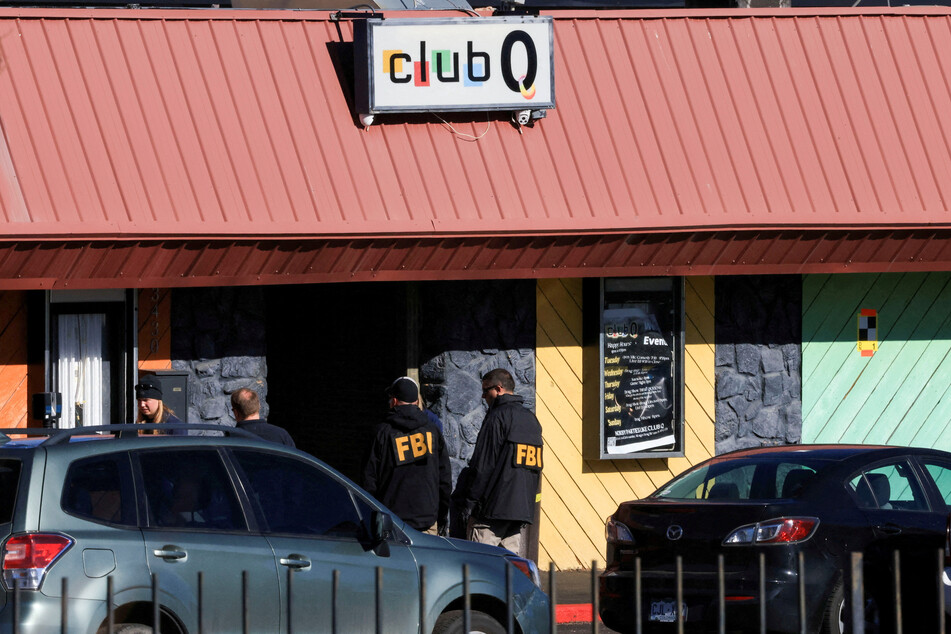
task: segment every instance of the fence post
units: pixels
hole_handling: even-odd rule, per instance
[[[643,629],[642,598],[642,588],[641,561],[640,557],[635,557],[635,578],[634,582],[635,586],[635,608],[636,634],[642,634]]]
[[[553,562],[549,562],[549,588],[550,610],[550,630],[551,634],[557,634],[557,594],[556,585],[555,566]]]
[[[597,561],[592,559],[591,578],[592,610],[592,634],[598,634],[599,600],[597,589]]]
[[[107,630],[108,634],[113,634],[115,629],[114,606],[114,580],[111,575],[106,578],[106,584],[107,620]]]
[[[766,619],[767,615],[766,606],[766,576],[765,553],[759,552],[759,588],[760,628],[761,634],[766,634]]]
[[[507,634],[514,634],[514,609],[513,600],[512,565],[503,559],[503,564],[505,571],[506,605],[506,630]]]
[[[678,634],[684,634],[683,594],[683,571],[682,556],[678,555],[676,558],[676,612],[677,630]]]
[[[286,602],[287,624],[287,630],[288,634],[293,634],[293,610],[292,606],[293,592],[293,569],[288,566],[287,573],[286,591],[287,595]]]
[[[896,634],[902,634],[902,609],[901,586],[901,568],[900,551],[896,550],[893,553],[894,576],[895,610],[895,630]]]
[[[198,591],[197,604],[198,634],[203,634],[203,623],[204,601],[204,575],[203,571],[198,571],[197,575]]]
[[[426,565],[421,565],[419,569],[420,577],[420,625],[421,632],[425,634],[429,632],[427,620],[426,573]]]
[[[463,564],[463,589],[464,599],[463,622],[463,632],[471,632],[471,603],[469,573],[469,568],[468,564]]]
[[[938,612],[938,630],[939,634],[944,634],[946,629],[944,582],[943,578],[944,574],[945,558],[944,549],[937,549],[937,566]]]
[[[243,569],[242,574],[242,628],[243,634],[250,634],[249,612],[250,606],[248,587],[248,576],[249,572]]]
[[[805,597],[805,572],[804,553],[800,551],[798,554],[798,583],[799,605],[800,634],[807,634],[806,602]]]
[[[725,599],[725,562],[722,552],[717,558],[718,564],[717,577],[718,575],[718,634],[725,634],[726,615],[725,612],[726,608]]]
[[[383,598],[382,594],[383,578],[383,569],[380,565],[376,567],[375,584],[376,610],[376,621],[375,632],[378,634],[383,634]]]
[[[863,557],[861,552],[853,552],[851,555],[851,596],[852,630],[853,634],[865,634],[863,569]]]
[[[331,621],[331,626],[332,634],[337,634],[338,628],[338,607],[339,585],[339,579],[340,573],[338,569],[332,571],[332,598]]]
[[[61,634],[67,634],[68,630],[68,577],[63,577],[61,581]]]
[[[153,631],[157,634],[160,632],[160,609],[159,586],[159,580],[158,573],[152,573],[151,577],[152,585],[151,589],[152,595],[152,619]],[[112,609],[111,600],[110,602],[110,613]]]

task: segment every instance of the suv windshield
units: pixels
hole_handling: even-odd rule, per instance
[[[708,462],[683,474],[652,495],[655,499],[700,500],[771,500],[796,498],[821,469],[823,462],[814,460],[799,460],[794,456],[770,456]]]

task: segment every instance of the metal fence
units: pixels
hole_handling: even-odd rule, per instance
[[[862,553],[852,553],[850,576],[852,634],[866,634],[863,608],[865,601]],[[724,557],[719,554],[717,569],[717,633],[725,634],[727,626]],[[896,634],[904,634],[902,627],[901,564],[900,556],[896,550],[894,557],[892,588],[895,610],[894,629],[885,627]],[[634,631],[638,634],[643,632],[641,561],[636,557],[634,564],[634,591],[632,599],[635,616]],[[806,574],[803,557],[800,552],[798,560],[798,586],[799,630],[801,634],[807,634],[806,595]],[[675,561],[676,613],[676,633],[683,634],[685,622],[683,612],[683,560],[678,556]],[[759,634],[766,634],[767,603],[765,555],[759,554]],[[513,590],[512,565],[505,565],[506,609],[505,625],[507,634],[516,634]],[[377,567],[375,577],[375,634],[384,634],[383,567]],[[151,573],[151,626],[155,634],[161,633],[160,578],[158,573]],[[557,594],[555,565],[549,564],[547,593],[550,599],[549,633],[557,633]],[[435,624],[428,622],[426,576],[425,566],[420,566],[419,616],[421,632],[428,633]],[[468,565],[462,565],[461,570],[463,593],[463,632],[470,632],[472,608]],[[599,616],[597,561],[591,564],[591,632],[596,634],[600,631]],[[241,587],[241,617],[243,634],[251,634],[250,619],[249,572],[243,571]],[[197,572],[197,604],[198,634],[219,634],[205,628],[204,573]],[[331,630],[333,634],[353,634],[338,630],[339,570],[332,570]],[[287,570],[285,614],[288,634],[293,634],[294,571]],[[113,595],[113,579],[110,575],[106,580],[107,619],[105,626],[106,634],[114,634],[116,628]],[[944,634],[946,628],[944,582],[940,572],[936,580],[938,592],[937,616],[939,633]],[[60,633],[68,634],[69,579],[63,578],[61,582],[61,606]],[[20,610],[22,589],[16,586],[12,598],[13,634],[19,634],[21,630]],[[943,571],[946,565],[944,549],[936,551],[938,570]],[[922,634],[919,630],[907,634]]]

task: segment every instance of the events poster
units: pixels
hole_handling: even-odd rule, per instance
[[[627,302],[621,307],[603,309],[603,391],[604,451],[608,454],[628,454],[638,452],[671,450],[677,445],[673,401],[673,337],[670,331],[661,327],[659,317],[671,314],[669,302],[655,296],[655,301]]]

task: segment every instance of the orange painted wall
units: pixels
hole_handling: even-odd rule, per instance
[[[0,427],[28,427],[28,402],[27,327],[26,293],[21,291],[0,291]]]
[[[140,289],[138,300],[138,370],[141,375],[152,371],[171,369],[171,354],[170,350],[171,334],[170,316],[171,312],[171,289]]]

